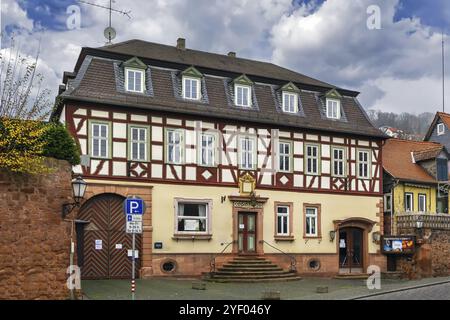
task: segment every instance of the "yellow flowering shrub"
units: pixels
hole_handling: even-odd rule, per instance
[[[13,172],[34,174],[37,173],[47,172],[48,170],[44,163],[43,150],[46,142],[41,138],[46,130],[44,124],[39,121],[10,119],[6,118],[0,118],[0,168],[5,168]]]

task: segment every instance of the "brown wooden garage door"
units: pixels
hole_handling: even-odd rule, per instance
[[[83,235],[79,239],[82,243],[81,257],[78,259],[81,269],[81,275],[83,279],[110,279],[131,278],[131,261],[127,254],[127,250],[131,249],[132,245],[132,235],[125,232],[125,216],[123,212],[123,202],[125,198],[114,194],[102,194],[89,199],[80,210],[77,219],[89,222],[84,225]],[[136,234],[136,248],[141,254],[141,236]],[[140,267],[140,258],[136,262],[136,275]]]

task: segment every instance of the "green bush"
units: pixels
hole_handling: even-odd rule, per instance
[[[79,149],[77,145],[72,137],[64,125],[59,123],[49,123],[42,137],[45,143],[44,148],[43,155],[47,157],[51,157],[62,160],[67,160],[70,164],[75,165],[80,164],[80,154]]]

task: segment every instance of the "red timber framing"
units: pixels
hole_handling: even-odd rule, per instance
[[[375,196],[382,195],[382,139],[341,133],[337,133],[293,128],[272,128],[258,124],[166,113],[139,109],[112,107],[76,102],[67,102],[64,109],[66,122],[69,130],[76,140],[83,154],[89,154],[88,121],[97,121],[109,123],[112,133],[110,156],[107,160],[91,158],[90,167],[77,168],[86,178],[105,178],[109,180],[142,181],[148,182],[224,186],[236,186],[240,176],[248,172],[257,180],[256,188],[300,192],[338,193]],[[165,163],[165,132],[167,128],[184,130],[186,139],[185,154],[197,154],[195,147],[197,143],[196,131],[214,130],[221,133],[216,142],[220,147],[216,155],[217,165],[210,167],[199,166],[196,161],[188,161],[178,165]],[[128,161],[128,125],[140,125],[149,127],[149,162]],[[237,163],[238,151],[238,137],[243,134],[254,136],[257,147],[257,168],[253,170],[240,170]],[[291,142],[291,170],[287,172],[278,172],[274,153],[278,139]],[[307,175],[304,170],[305,160],[305,144],[319,145],[320,171],[318,175]],[[346,156],[346,175],[342,177],[334,177],[331,172],[332,168],[332,147],[344,148]],[[367,150],[370,154],[370,178],[361,180],[357,175],[357,154],[359,150]],[[119,155],[113,153],[115,146],[120,144],[125,147],[126,153]],[[119,125],[127,134],[120,136],[114,136]],[[115,172],[117,168],[123,168],[122,173]]]

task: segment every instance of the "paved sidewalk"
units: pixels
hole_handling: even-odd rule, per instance
[[[386,279],[381,281],[381,290],[368,290],[365,280],[350,280],[315,278],[305,278],[299,281],[270,283],[206,283],[206,290],[192,290],[192,282],[199,280],[156,279],[136,281],[136,299],[151,300],[260,300],[264,290],[280,291],[281,299],[308,300],[312,299],[321,300],[344,300],[386,291],[424,285],[432,283],[450,281],[450,277],[443,277],[410,281],[402,280],[390,280]],[[91,280],[82,282],[82,289],[87,299],[114,300],[122,300],[131,299],[130,286],[130,280]],[[318,286],[328,286],[330,292],[322,294],[315,293]],[[401,291],[395,295],[401,297]]]

